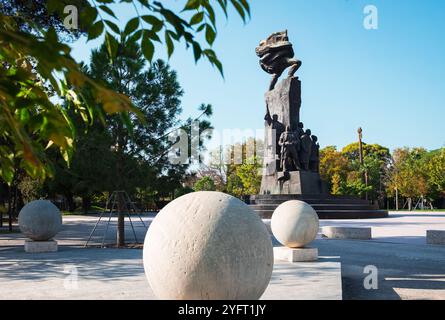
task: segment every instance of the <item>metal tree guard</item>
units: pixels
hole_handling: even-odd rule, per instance
[[[87,247],[102,219],[108,213],[108,220],[106,220],[106,224],[105,231],[102,237],[102,241],[101,246],[103,249],[105,246],[105,242],[111,220],[114,213],[116,217],[120,213],[117,208],[117,204],[119,200],[119,196],[123,200],[125,213],[129,220],[133,234],[136,245],[137,244],[143,243],[138,241],[135,229],[131,218],[131,214],[135,214],[140,220],[143,226],[147,231],[148,227],[144,222],[139,212],[140,212],[130,198],[126,191],[113,191],[107,201],[105,210],[101,212],[99,217],[84,246]]]

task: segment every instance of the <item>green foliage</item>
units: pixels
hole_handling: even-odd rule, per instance
[[[331,186],[331,193],[334,195],[339,195],[343,194],[342,186],[342,182],[341,177],[339,173],[334,173],[331,178],[330,180]]]
[[[53,27],[57,33],[67,39],[67,40],[76,39],[86,31],[81,24],[79,30],[68,30],[63,23],[63,17],[59,16],[54,10],[54,5],[57,5],[60,11],[67,5],[74,5],[78,10],[79,14],[83,17],[90,11],[91,7],[87,0],[62,0],[50,2],[47,0],[34,0],[30,1],[18,0],[0,0],[0,14],[13,17],[20,30],[26,32],[30,32],[37,26],[44,30],[48,30],[48,28]],[[85,18],[83,21],[88,22]]]
[[[0,139],[2,143],[0,150],[0,158],[1,166],[0,175],[6,182],[11,183],[13,178],[12,172],[18,167],[23,169],[33,178],[44,178],[53,173],[45,155],[45,150],[56,145],[64,159],[68,163],[73,151],[74,127],[67,113],[71,109],[87,121],[103,110],[107,112],[126,112],[135,110],[127,97],[108,89],[93,81],[83,73],[70,55],[70,48],[59,41],[54,29],[50,27],[47,32],[40,32],[36,34],[20,31],[13,18],[0,15]],[[94,99],[85,99],[78,89],[88,87]],[[53,95],[67,101],[64,107],[50,100]]]
[[[258,162],[256,157],[251,158],[246,160],[243,164],[236,167],[235,172],[237,179],[235,180],[240,182],[240,188],[233,189],[233,193],[238,195],[237,196],[258,194],[260,192],[261,180],[261,172],[262,164]],[[233,180],[233,175],[228,178]]]
[[[147,66],[137,43],[118,44],[119,56],[111,62],[106,44],[92,52],[90,64],[86,71],[92,79],[113,90],[124,93],[130,100],[139,113],[140,117],[131,117],[132,131],[128,130],[123,124],[119,115],[105,115],[103,122],[96,120],[93,126],[86,128],[80,117],[72,115],[77,129],[76,148],[70,168],[53,154],[53,159],[56,164],[56,173],[54,179],[47,181],[48,192],[52,195],[61,194],[68,198],[74,194],[86,198],[96,197],[107,191],[126,190],[131,196],[145,203],[164,197],[174,197],[172,191],[182,189],[181,182],[189,165],[172,165],[166,158],[171,145],[166,134],[183,125],[178,118],[182,111],[181,102],[182,90],[178,82],[176,73],[165,62],[158,60]],[[207,117],[211,115],[211,105],[201,105],[198,109],[202,111],[203,122],[210,127]],[[202,138],[201,147],[206,140]]]
[[[337,151],[336,146],[329,146],[320,150],[320,174],[322,179],[328,183],[331,193],[336,194],[342,194],[342,184],[346,181],[349,170],[349,164],[348,160],[341,152]]]
[[[359,143],[352,143],[343,148],[340,153],[334,146],[328,146],[320,151],[320,173],[323,179],[328,182],[331,192],[338,195],[347,194],[351,195],[364,196],[366,193],[372,199],[376,199],[383,196],[382,181],[382,175],[390,160],[390,150],[377,144],[369,144],[363,143],[363,164],[360,163],[359,156]],[[368,186],[364,180],[366,174],[368,178]]]
[[[430,182],[435,191],[445,196],[445,148],[443,148],[437,152],[433,152],[430,158],[426,164],[426,169],[428,176]]]
[[[247,195],[257,194],[260,192],[261,180],[261,172],[263,161],[263,152],[264,147],[262,141],[249,138],[247,141],[241,144],[236,144],[228,147],[225,153],[225,156],[228,160],[225,168],[226,180],[227,181],[226,185],[227,192],[237,197],[241,197]]]
[[[18,169],[22,167],[31,177],[43,179],[54,174],[54,169],[46,155],[47,149],[57,147],[65,162],[69,163],[74,150],[74,144],[76,132],[71,113],[79,114],[84,123],[94,123],[95,118],[104,119],[104,113],[113,114],[117,113],[127,128],[131,130],[132,113],[140,115],[127,96],[121,92],[112,90],[91,79],[71,56],[71,49],[59,39],[56,31],[60,30],[66,1],[55,0],[33,1],[34,8],[19,1],[8,3],[4,10],[0,10],[0,178],[11,184]],[[153,42],[162,42],[162,37],[169,54],[173,54],[175,43],[184,42],[187,47],[192,47],[196,62],[204,57],[223,74],[222,64],[211,47],[216,36],[216,14],[210,0],[187,0],[181,13],[175,13],[158,1],[140,0],[128,0],[122,1],[135,8],[135,17],[129,20],[123,30],[118,27],[114,12],[109,6],[118,1],[112,0],[101,0],[90,2],[74,0],[69,2],[82,8],[79,21],[89,40],[104,35],[110,61],[118,59],[119,43],[139,43],[144,57],[151,62],[154,56],[155,47]],[[226,15],[231,4],[244,21],[250,13],[249,3],[244,0],[220,1],[216,2]],[[198,11],[206,18],[201,21],[200,16],[193,18],[193,24],[185,19],[190,14],[196,15]],[[203,43],[197,40],[199,33],[204,33],[208,47],[203,48]],[[44,20],[47,14],[51,19]],[[63,100],[63,105],[56,102]]]
[[[32,178],[26,175],[21,174],[23,176],[19,179],[18,188],[22,197],[22,199],[25,204],[31,201],[39,199],[42,193],[42,185],[41,181]]]
[[[393,194],[397,188],[400,195],[407,198],[424,197],[431,196],[434,191],[429,176],[429,163],[431,163],[431,158],[429,153],[423,148],[416,148],[412,149],[406,148],[402,148],[394,150],[392,163],[386,175],[386,184],[388,193]]]
[[[181,186],[181,187],[175,190],[174,193],[174,198],[177,198],[184,195],[195,191],[191,188],[186,186],[184,187]]]
[[[196,182],[194,188],[195,191],[216,191],[216,188],[214,180],[210,177],[208,176],[204,176],[206,177],[203,177]]]
[[[364,158],[369,157],[376,158],[383,162],[387,162],[390,158],[390,154],[389,149],[380,145],[376,144],[369,144],[363,143],[363,148]],[[359,143],[355,142],[348,145],[343,148],[341,152],[345,156],[350,160],[355,160],[359,159]]]

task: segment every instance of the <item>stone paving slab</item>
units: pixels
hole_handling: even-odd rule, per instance
[[[336,258],[320,257],[318,262],[300,262],[296,263],[280,262],[275,261],[271,282],[263,295],[261,299],[268,300],[342,300],[341,264]]]
[[[109,249],[83,248],[64,246],[59,246],[59,252],[34,254],[24,253],[22,247],[16,246],[0,252],[0,299],[80,299],[84,300],[97,299],[156,299],[145,277],[142,261],[142,250],[134,249]],[[272,279],[263,299],[289,300],[294,299],[341,299],[341,286],[340,263],[324,259],[316,263],[299,263],[293,264],[280,262],[275,265]]]

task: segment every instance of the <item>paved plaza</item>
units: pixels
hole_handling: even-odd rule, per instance
[[[320,235],[311,245],[319,249],[320,261],[312,263],[301,263],[291,264],[283,262],[276,262],[271,282],[262,299],[445,299],[445,246],[426,244],[425,235],[427,229],[445,230],[445,213],[410,213],[400,212],[390,214],[390,218],[370,220],[320,220],[320,226],[357,226],[372,227],[373,240],[366,241],[322,239]],[[0,275],[1,299],[155,299],[145,278],[142,262],[142,249],[105,249],[93,247],[101,244],[106,225],[100,224],[92,242],[93,248],[82,248],[97,219],[93,216],[64,216],[63,230],[55,237],[59,243],[59,253],[29,254],[23,251],[24,239],[20,233],[10,234],[0,234]],[[376,266],[378,271],[378,289],[366,290],[363,283],[365,277],[364,268],[369,265]],[[137,239],[142,242],[146,233],[142,223],[133,220]],[[115,230],[111,223],[105,241],[113,242]],[[126,235],[128,241],[135,241],[128,222]],[[153,218],[153,215],[142,218],[147,226]]]

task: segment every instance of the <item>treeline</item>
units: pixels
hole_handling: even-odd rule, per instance
[[[422,148],[399,148],[390,153],[389,149],[376,144],[363,144],[364,160],[362,165],[359,160],[359,150],[358,143],[353,143],[339,151],[334,147],[327,147],[321,150],[321,157],[320,170],[323,179],[329,183],[331,193],[341,195],[356,195],[362,197],[367,197],[371,200],[378,201],[381,207],[397,208],[410,210],[414,207],[419,208],[443,207],[443,198],[445,194],[445,148],[432,151],[428,151]]]
[[[320,150],[320,172],[322,179],[326,182],[331,193],[335,195],[353,195],[373,201],[377,201],[382,208],[401,209],[444,207],[445,187],[445,148],[432,151],[428,151],[422,148],[398,148],[391,153],[389,149],[377,144],[363,144],[363,162],[360,161],[359,148],[359,143],[352,143],[339,150],[334,146],[328,146]],[[228,146],[222,150],[214,150],[211,154],[210,164],[191,178],[188,184],[193,190],[216,190],[226,192],[241,198],[252,194],[256,194],[260,191],[263,146],[261,141],[249,139],[245,143]],[[235,158],[236,150],[242,150],[242,163],[236,163]],[[256,151],[254,155],[247,155],[247,150],[252,150],[252,145]]]

